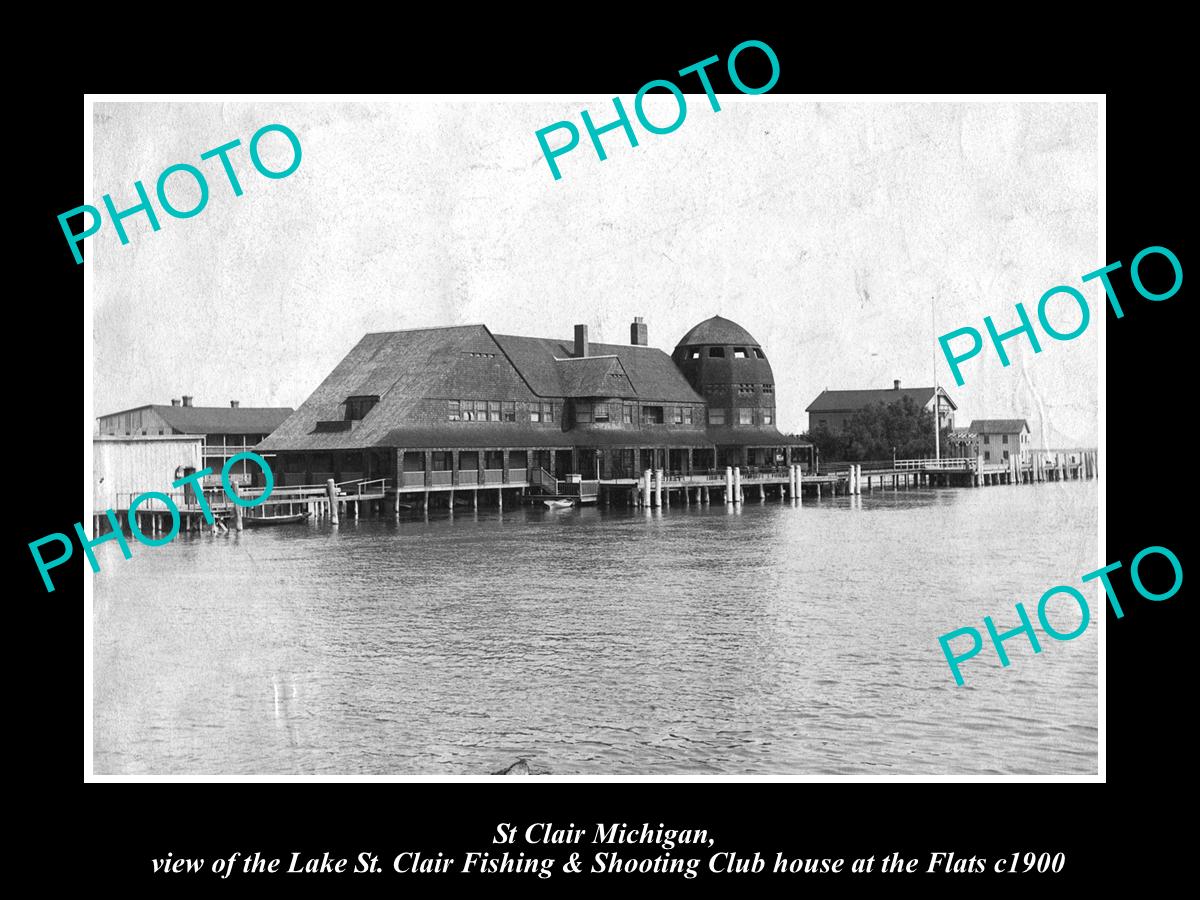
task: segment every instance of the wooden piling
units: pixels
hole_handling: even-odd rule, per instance
[[[740,466],[733,468],[733,503],[738,504],[743,503],[743,498],[741,480]]]
[[[662,508],[663,504],[662,492],[664,472],[663,468],[654,471],[654,493],[655,491],[654,502],[656,507]]]
[[[337,502],[337,490],[335,481],[331,478],[326,480],[326,487],[329,500],[330,519],[333,524],[339,524],[339,514]]]
[[[726,504],[734,503],[733,484],[733,471],[731,467],[727,466],[725,470],[725,492],[724,497]]]
[[[234,497],[230,499],[233,504],[235,531],[239,532],[243,531],[243,507],[235,501],[240,498],[241,491],[240,487],[235,481],[232,485]]]

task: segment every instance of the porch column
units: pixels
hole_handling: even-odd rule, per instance
[[[430,486],[431,482],[431,451],[427,450],[423,452],[424,464],[424,482],[426,487]]]
[[[686,469],[685,474],[690,477],[693,473],[693,450],[689,447],[686,452],[687,456]]]

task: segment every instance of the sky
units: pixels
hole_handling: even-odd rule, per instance
[[[632,317],[645,317],[651,345],[670,352],[689,327],[717,313],[742,325],[762,344],[774,369],[779,429],[801,432],[809,425],[804,408],[823,390],[932,385],[934,374],[959,406],[958,425],[976,418],[1028,417],[1036,446],[1096,446],[1098,321],[1103,314],[1103,288],[1080,277],[1110,261],[1098,258],[1097,106],[1093,103],[816,103],[780,96],[720,97],[719,113],[701,95],[687,95],[687,117],[670,135],[651,135],[633,119],[639,145],[632,148],[620,128],[601,136],[609,158],[598,160],[579,116],[587,108],[598,126],[616,117],[610,98],[531,102],[96,103],[94,111],[92,205],[109,192],[118,211],[137,203],[133,182],[140,179],[151,197],[160,172],[176,163],[192,163],[206,175],[210,200],[194,218],[171,219],[154,200],[162,229],[154,233],[143,214],[123,220],[131,243],[122,247],[110,222],[84,244],[93,266],[95,415],[192,394],[196,405],[299,406],[366,332],[483,322],[495,333],[570,339],[574,323],[588,323],[591,340],[627,344]],[[1005,343],[1013,365],[1004,368],[991,347],[963,366],[965,386],[956,386],[935,337],[992,316],[1001,331],[1017,326],[1016,302],[1035,320],[1040,296],[1056,285],[1072,285],[1089,299],[1093,322],[1079,338],[1059,343],[1038,332],[1044,350],[1036,355],[1023,336]],[[247,153],[252,134],[273,122],[288,126],[301,140],[302,164],[286,179],[259,176]],[[582,142],[557,160],[563,178],[554,180],[534,133],[562,119],[576,123]],[[244,192],[236,198],[217,160],[200,161],[200,153],[235,139],[243,143],[229,154]],[[265,166],[283,170],[292,159],[287,139],[272,132],[259,145]],[[200,193],[185,173],[167,182],[168,198],[180,210],[194,206]],[[673,98],[648,96],[649,121],[667,124],[678,114]],[[1056,301],[1049,321],[1066,333],[1080,320],[1071,302]]]

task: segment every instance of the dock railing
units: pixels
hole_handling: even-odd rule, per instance
[[[552,494],[559,494],[558,480],[553,475],[543,468],[530,468],[530,483],[539,486],[542,490]]]
[[[340,496],[352,499],[357,499],[367,496],[375,498],[385,494],[390,486],[391,478],[385,478],[368,479],[362,478],[336,483]]]
[[[942,458],[940,459],[918,459],[896,460],[894,468],[899,471],[918,470],[933,470],[937,471],[948,470],[967,470],[971,469],[975,461],[968,458]]]

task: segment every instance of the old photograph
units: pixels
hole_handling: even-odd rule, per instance
[[[686,116],[667,134],[680,101],[662,90],[620,107],[609,97],[96,101],[90,123],[91,203],[104,220],[86,239],[87,303],[92,335],[90,482],[91,586],[91,736],[96,776],[868,776],[1095,775],[1098,770],[1098,608],[1043,594],[1100,567],[1098,385],[1104,288],[1081,277],[1102,267],[1098,104],[994,99],[821,101],[789,95],[686,96]],[[1086,295],[1093,320],[1066,294],[1038,303],[1059,284]]]

